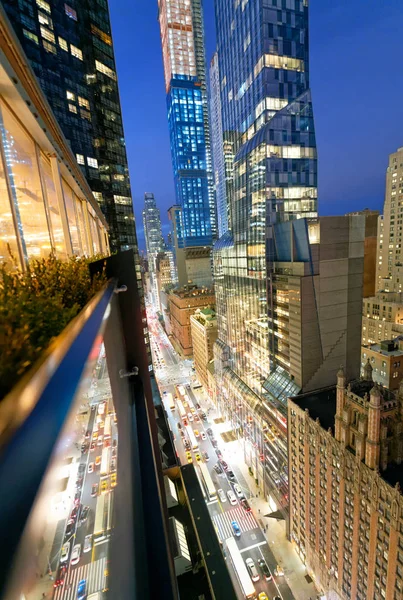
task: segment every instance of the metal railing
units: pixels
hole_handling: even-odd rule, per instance
[[[124,310],[130,304],[129,316],[140,310],[133,262],[133,272],[127,296],[122,303],[114,290],[123,283],[118,275],[93,299],[45,352],[39,363],[16,386],[0,404],[0,520],[1,541],[0,550],[0,599],[31,598],[29,591],[38,576],[37,556],[43,543],[42,533],[50,508],[49,503],[55,492],[55,472],[63,460],[63,449],[75,420],[80,397],[89,386],[99,350],[104,342],[113,403],[116,411],[119,440],[117,468],[117,485],[114,489],[114,524],[109,547],[109,596],[115,600],[159,597],[176,598],[173,564],[170,556],[165,519],[166,507],[161,488],[162,473],[157,454],[156,430],[153,416],[149,377],[146,367],[130,377],[125,378],[120,375],[133,366],[128,357]],[[144,345],[142,331],[137,329],[130,334],[138,348]],[[112,272],[117,259],[112,257]],[[154,554],[152,568],[149,560]]]

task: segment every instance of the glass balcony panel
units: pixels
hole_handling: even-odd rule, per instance
[[[2,157],[0,156],[0,262],[7,262],[15,260],[19,266],[19,258],[17,241],[13,221],[7,184]]]
[[[69,226],[72,245],[73,250],[73,254],[80,255],[81,253],[79,235],[79,231],[77,222],[75,209],[74,202],[74,194],[72,190],[63,178],[62,182],[63,192]]]
[[[51,251],[50,239],[38,168],[36,152],[34,143],[6,104],[1,103],[3,122],[2,133],[4,152],[10,182],[12,199],[22,240],[24,253],[27,258],[34,257],[38,258],[48,256]]]
[[[59,207],[56,190],[52,174],[51,166],[47,159],[41,154],[40,163],[45,185],[53,235],[56,254],[58,258],[67,259],[67,254],[61,217]]]

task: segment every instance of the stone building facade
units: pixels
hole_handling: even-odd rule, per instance
[[[193,351],[192,343],[190,319],[197,309],[205,308],[215,304],[215,299],[214,292],[209,289],[200,289],[196,287],[186,287],[173,291],[169,296],[169,309],[172,340],[178,352],[184,356],[191,356]]]
[[[206,308],[202,309],[197,309],[195,313],[190,317],[192,342],[194,359],[194,364],[199,381],[207,392],[209,387],[208,380],[208,364],[213,358],[213,345],[217,338],[217,323],[215,311],[211,308]]]
[[[347,383],[343,370],[339,370],[336,386],[301,395],[288,400],[289,431],[288,436],[290,486],[290,537],[321,591],[329,598],[364,600],[397,600],[403,598],[403,497],[400,489],[403,484],[403,418],[402,414],[403,384],[396,395],[372,382],[372,366],[367,362],[363,379]]]

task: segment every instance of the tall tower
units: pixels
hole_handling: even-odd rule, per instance
[[[403,253],[402,244],[403,232],[400,226],[403,213],[403,146],[389,156],[389,163],[386,174],[386,185],[383,216],[379,217],[377,259],[377,291],[402,292],[403,276]]]
[[[119,95],[108,5],[107,1],[99,2],[95,0],[63,0],[19,2],[15,0],[3,0],[3,5],[36,75],[84,174],[109,224],[110,244],[112,250],[137,249],[137,244]]]
[[[209,100],[211,127],[212,145],[213,167],[217,209],[217,219],[218,237],[220,237],[230,228],[229,219],[229,213],[226,195],[226,179],[224,149],[224,143],[222,125],[222,118],[220,88],[220,80],[218,58],[217,51],[211,60],[209,73],[210,83],[210,96]]]
[[[205,59],[203,18],[200,0],[159,0],[159,18],[163,56],[171,150],[176,192],[176,200],[182,211],[182,225],[180,247],[210,246],[216,234],[215,200],[214,195],[211,158]]]
[[[151,256],[163,251],[165,246],[162,234],[160,214],[160,211],[156,204],[155,198],[153,193],[144,193],[144,208],[142,212],[145,239],[148,258],[149,262],[151,260]]]
[[[242,1],[215,0],[217,42],[221,95],[223,138],[232,142],[234,154],[232,184],[232,193],[228,195],[231,229],[214,246],[214,274],[219,338],[215,345],[215,363],[217,376],[217,401],[230,418],[237,412],[243,412],[239,425],[244,434],[246,460],[266,494],[276,487],[283,497],[283,505],[287,500],[287,458],[282,448],[286,447],[286,398],[300,389],[290,374],[290,365],[284,358],[289,352],[290,339],[287,331],[280,331],[283,321],[293,318],[293,303],[299,303],[299,290],[273,277],[274,259],[280,248],[290,245],[294,234],[279,235],[274,245],[274,226],[305,217],[310,221],[317,218],[317,152],[309,79],[308,1],[298,0],[285,3],[256,0]],[[266,442],[268,428],[274,428],[273,441]],[[304,261],[312,260],[307,254]]]

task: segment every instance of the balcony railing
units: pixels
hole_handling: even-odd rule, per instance
[[[87,595],[98,591],[102,598],[176,598],[174,571],[167,540],[166,512],[152,394],[143,334],[142,317],[132,253],[128,252],[108,259],[110,282],[86,307],[55,341],[39,362],[0,404],[0,527],[2,542],[0,550],[0,597],[7,600],[39,598],[68,598],[69,590],[85,581]],[[81,543],[81,556],[75,566],[72,547]],[[84,541],[89,536],[93,552],[84,553]],[[71,542],[66,562],[62,557],[65,546]],[[100,451],[103,458],[99,468],[94,458]],[[105,425],[107,417],[112,430],[108,438]],[[59,577],[64,577],[60,588],[53,591]],[[128,289],[120,294],[115,293],[123,283]],[[100,517],[99,505],[108,507]],[[104,535],[96,539],[97,530],[101,528]],[[78,505],[78,515],[74,516],[74,505]],[[97,482],[97,497],[92,494]],[[99,576],[95,584],[95,568]],[[106,468],[104,456],[109,458]]]

